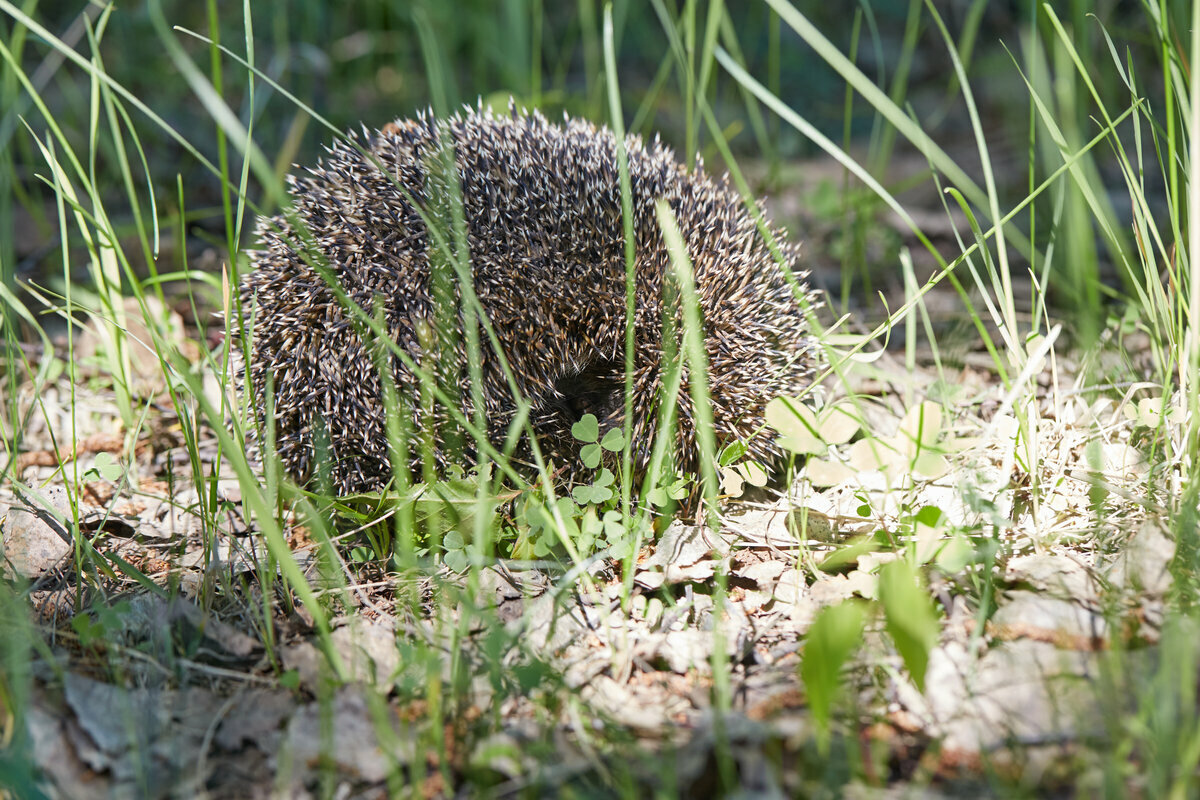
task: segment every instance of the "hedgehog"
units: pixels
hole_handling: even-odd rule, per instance
[[[381,369],[387,368],[412,432],[431,430],[439,464],[474,462],[474,443],[433,404],[422,402],[421,365],[435,365],[438,385],[450,390],[468,419],[473,415],[471,368],[459,321],[439,319],[439,286],[462,315],[457,278],[438,283],[437,243],[426,226],[452,233],[450,178],[456,180],[472,283],[520,395],[528,402],[528,423],[542,451],[569,477],[579,460],[571,425],[591,412],[604,430],[625,424],[626,263],[617,139],[611,129],[565,115],[561,125],[512,105],[501,114],[479,105],[443,119],[427,112],[337,141],[318,164],[288,178],[291,212],[260,220],[240,298],[253,330],[246,375],[260,423],[273,414],[275,446],[283,466],[300,483],[313,481],[322,451],[331,488],[344,495],[379,491],[392,480]],[[655,211],[660,199],[672,210],[692,262],[702,321],[714,434],[718,447],[742,441],[749,457],[769,465],[781,457],[771,437],[761,434],[765,404],[778,395],[797,395],[809,386],[820,358],[804,312],[812,296],[798,267],[799,249],[772,226],[767,238],[741,196],[722,178],[709,177],[700,162],[689,172],[657,137],[648,145],[633,134],[625,139],[632,203],[635,279],[632,450],[635,474],[645,475],[657,430],[666,362],[663,331],[677,335],[683,323],[669,255]],[[489,440],[501,449],[519,407],[501,359],[485,337],[476,367]],[[694,474],[700,466],[696,422],[685,371],[677,407],[673,454],[674,470]],[[381,347],[347,300],[379,320],[407,360]]]

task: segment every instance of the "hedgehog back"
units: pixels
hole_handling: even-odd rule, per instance
[[[448,233],[446,181],[434,166],[443,142],[452,142],[476,294],[495,331],[520,391],[532,403],[531,421],[542,445],[569,467],[577,462],[569,426],[585,413],[595,413],[606,427],[622,424],[624,406],[625,260],[615,136],[580,119],[556,126],[537,113],[497,115],[481,109],[438,121],[429,115],[390,124],[360,147],[356,135],[334,145],[320,164],[288,180],[295,213],[259,221],[260,249],[251,255],[256,268],[243,283],[243,300],[255,316],[249,377],[261,418],[268,378],[273,387],[276,446],[285,467],[301,482],[312,476],[317,428],[328,442],[332,485],[341,493],[377,490],[391,477],[377,362],[324,276],[331,275],[351,300],[369,312],[381,307],[391,336],[417,363],[431,364],[419,331],[436,328],[430,264],[431,241],[422,213]],[[798,299],[739,195],[698,168],[689,174],[658,141],[647,147],[633,136],[627,143],[636,236],[634,419],[635,462],[644,469],[653,443],[662,373],[663,284],[670,262],[657,222],[654,203],[661,197],[674,211],[692,260],[704,324],[715,432],[719,443],[748,438],[760,425],[765,402],[780,394],[797,394],[811,379],[814,357]],[[492,440],[501,442],[516,409],[499,360],[484,344],[482,393]],[[680,393],[675,463],[684,470],[697,469],[695,418],[687,392]],[[399,359],[391,359],[392,375],[416,431],[426,423],[418,406],[419,380]],[[470,398],[466,353],[459,342],[448,369],[460,397]],[[778,457],[771,443],[761,435],[751,441],[751,453],[765,462]],[[787,243],[780,246],[786,268],[794,268],[798,251]]]

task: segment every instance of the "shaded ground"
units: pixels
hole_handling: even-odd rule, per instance
[[[848,387],[830,391],[828,405],[855,409],[868,432],[810,461],[787,496],[729,502],[720,533],[676,522],[638,554],[631,604],[623,609],[620,568],[601,554],[586,565],[589,580],[564,569],[495,563],[471,577],[445,569],[419,576],[390,573],[377,562],[319,555],[306,529],[292,522],[285,530],[293,555],[337,615],[327,649],[301,606],[262,595],[268,550],[246,518],[231,474],[197,493],[170,403],[153,404],[131,452],[127,450],[107,391],[60,383],[36,399],[20,465],[29,493],[0,490],[7,569],[33,579],[23,595],[36,620],[25,745],[51,796],[385,796],[408,787],[421,796],[561,794],[567,786],[584,795],[623,785],[634,793],[703,796],[722,785],[762,797],[805,795],[844,782],[970,795],[1001,785],[1084,790],[1100,781],[1120,699],[1112,690],[1152,675],[1175,544],[1159,527],[1153,490],[1171,476],[1170,462],[1151,473],[1140,448],[1161,424],[1160,407],[1144,392],[1086,400],[1064,359],[1042,362],[1043,399],[1025,411],[1028,434],[1020,435],[1009,397],[982,360],[968,354],[967,365],[909,368],[887,355],[851,367]],[[876,618],[855,658],[828,752],[822,748],[799,674],[809,627],[820,609],[852,597],[876,598],[879,566],[905,553],[926,571],[942,629],[920,690]],[[917,463],[902,442],[920,397],[938,397],[940,422],[920,435],[939,461]],[[82,594],[69,527],[111,572],[89,574]],[[217,445],[202,433],[198,450],[211,467]],[[347,680],[337,680],[325,652],[342,660]],[[63,475],[80,493],[77,509],[68,504]],[[10,619],[6,640],[17,643],[22,626]],[[718,572],[729,577],[727,596],[716,590]]]

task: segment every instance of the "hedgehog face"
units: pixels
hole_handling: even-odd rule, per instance
[[[548,405],[556,414],[559,425],[566,424],[567,428],[587,414],[592,414],[600,421],[602,430],[620,423],[624,408],[624,387],[623,364],[611,359],[594,361],[581,371],[563,375],[554,382],[552,395]]]

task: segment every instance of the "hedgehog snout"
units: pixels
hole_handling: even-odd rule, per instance
[[[620,417],[624,407],[623,400],[624,384],[623,377],[623,365],[615,359],[598,359],[586,365],[582,370],[569,372],[559,377],[554,383],[554,391],[550,403],[569,424],[577,421],[587,414],[594,414],[604,427],[605,423],[611,424]]]

